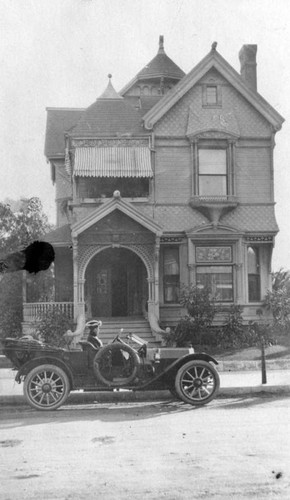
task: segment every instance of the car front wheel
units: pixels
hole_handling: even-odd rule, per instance
[[[62,369],[54,365],[45,364],[36,367],[29,372],[26,377],[24,383],[24,395],[28,403],[34,408],[40,410],[55,410],[66,401],[70,391],[70,385],[68,377]]]
[[[202,360],[192,360],[183,365],[178,371],[176,375],[175,384],[176,393],[181,400],[192,405],[203,405],[211,401],[217,394],[220,384],[219,375],[215,368],[209,363]]]

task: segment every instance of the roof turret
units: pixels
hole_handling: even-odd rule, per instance
[[[155,57],[142,69],[136,75],[120,92],[121,95],[125,95],[137,82],[144,81],[153,80],[158,82],[166,80],[166,81],[171,80],[171,83],[174,84],[181,80],[185,75],[182,69],[173,62],[171,58],[169,58],[165,52],[164,47],[164,37],[160,34],[159,41],[159,46],[158,51]]]
[[[105,90],[97,100],[104,99],[123,99],[117,92],[114,88],[111,81],[112,75],[113,74],[108,74],[109,81],[106,89]]]
[[[185,74],[167,55],[164,49],[164,37],[161,35],[159,38],[159,48],[157,54],[141,71],[137,73],[138,80],[143,79],[159,78],[164,77],[176,79],[180,80]]]

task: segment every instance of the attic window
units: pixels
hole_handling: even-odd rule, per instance
[[[217,85],[210,84],[208,85],[204,85],[203,88],[203,106],[208,107],[206,106],[212,107],[221,106],[221,90],[219,86]]]
[[[217,104],[217,87],[215,86],[207,86],[206,91],[207,104]]]

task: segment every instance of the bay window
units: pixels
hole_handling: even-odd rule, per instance
[[[163,283],[164,299],[164,303],[179,303],[180,276],[179,251],[179,247],[164,247],[163,252]]]
[[[228,192],[227,155],[227,149],[210,149],[198,148],[198,194],[201,196],[227,196]]]
[[[210,289],[212,294],[217,301],[233,301],[233,279],[232,266],[197,266],[196,281],[197,285],[201,288],[206,288]]]
[[[218,246],[211,245],[207,246],[196,246],[196,285],[201,288],[208,288],[217,301],[224,302],[230,302],[234,300],[233,283],[232,246]]]
[[[260,301],[261,297],[260,288],[260,276],[259,253],[259,249],[255,247],[248,247],[247,254],[248,281],[248,298],[249,302],[255,302]]]

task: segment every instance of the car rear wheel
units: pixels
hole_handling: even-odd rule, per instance
[[[175,387],[177,395],[183,401],[192,405],[203,405],[211,401],[217,394],[220,384],[219,375],[215,368],[209,363],[202,360],[192,360],[185,364],[178,370],[175,381]]]
[[[70,392],[70,383],[67,374],[60,368],[54,365],[44,364],[45,365],[40,365],[31,370],[27,375],[24,382],[24,394],[29,405],[38,410],[55,410],[65,402]]]

